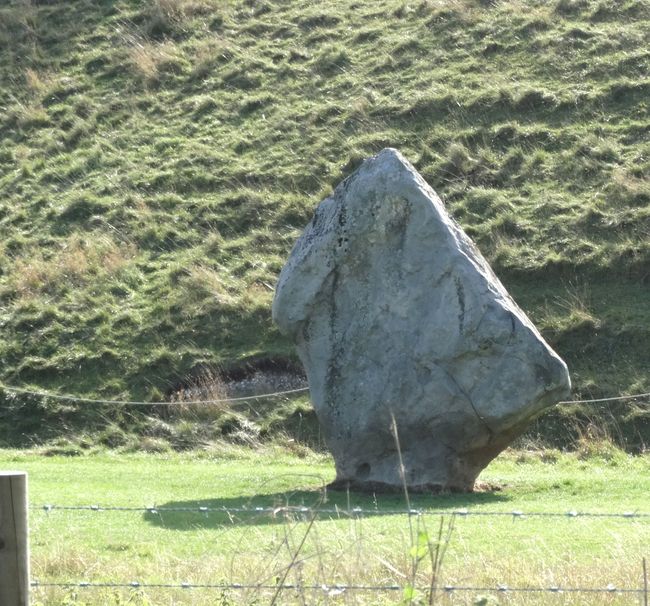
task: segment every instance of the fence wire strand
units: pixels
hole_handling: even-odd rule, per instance
[[[282,514],[321,515],[356,517],[390,515],[431,516],[483,517],[542,518],[565,518],[570,519],[591,518],[650,519],[650,513],[634,511],[618,512],[589,512],[573,510],[563,512],[553,511],[487,511],[463,509],[448,510],[404,509],[322,508],[312,508],[304,506],[250,507],[210,507],[206,506],[166,507],[157,507],[82,505],[70,505],[44,504],[30,506],[30,509],[43,511],[47,513],[58,511],[121,512],[129,512],[153,514],[178,513],[208,514],[215,513],[227,514],[276,515]]]
[[[249,396],[245,396],[230,398],[188,401],[137,401],[87,398],[68,394],[61,394],[40,390],[32,390],[0,383],[0,389],[13,394],[22,394],[58,400],[80,403],[132,406],[164,406],[187,405],[214,404],[235,402],[270,398],[306,392],[310,391],[308,387],[294,389]],[[603,398],[560,401],[558,405],[599,403],[629,400],[640,400],[650,398],[650,392],[644,393]]]
[[[167,513],[245,515],[298,515],[306,517],[331,516],[356,518],[366,516],[389,515],[477,517],[496,517],[518,519],[534,518],[597,519],[625,519],[650,520],[650,513],[634,511],[622,512],[588,512],[573,510],[564,512],[550,511],[477,511],[465,509],[448,510],[333,508],[313,508],[301,506],[263,507],[210,507],[206,506],[162,507],[43,504],[29,506],[33,510],[39,510],[48,514],[57,511],[126,512],[160,515]],[[88,581],[62,582],[33,580],[30,584],[33,589],[57,588],[62,589],[79,588],[142,589],[217,590],[321,591],[328,596],[335,596],[347,592],[400,592],[407,588],[399,585],[327,584],[261,584],[166,582],[150,583],[137,581],[125,582],[104,582]],[[126,406],[166,406],[228,403],[278,397],[308,392],[308,387],[242,397],[205,400],[152,402],[119,400],[103,400],[17,388],[0,383],[0,388],[12,394],[22,394],[81,403],[121,405]],[[642,588],[620,588],[612,584],[602,587],[510,587],[504,583],[496,586],[446,585],[435,589],[436,592],[448,594],[485,592],[507,594],[543,594],[606,594],[647,595],[647,590]],[[650,398],[650,392],[634,395],[558,402],[560,404],[586,404]],[[431,590],[431,586],[410,588],[426,592]]]
[[[42,582],[35,580],[30,583],[32,588],[111,588],[134,589],[185,589],[254,590],[281,590],[316,591],[320,590],[330,595],[347,591],[388,592],[403,591],[406,587],[399,585],[365,585],[343,584],[288,584],[276,585],[272,584],[214,583],[196,584],[187,582],[177,583],[148,583],[136,581],[128,582]],[[504,583],[496,586],[462,586],[446,585],[436,588],[436,591],[445,593],[464,592],[476,593],[481,592],[506,593],[583,593],[638,594],[642,595],[646,591],[642,588],[620,588],[612,584],[602,587],[564,587],[560,586],[542,587],[510,587]],[[419,591],[430,591],[430,586],[413,588]]]
[[[172,401],[152,401],[150,402],[142,401],[115,400],[86,398],[72,395],[59,394],[43,391],[36,391],[10,386],[0,383],[0,388],[10,393],[29,395],[52,399],[78,403],[101,404],[105,404],[129,406],[168,406],[214,404],[237,402],[271,398],[301,393],[309,391],[308,387],[273,392],[256,395],[227,398],[189,401],[184,400]]]
[[[580,586],[576,587],[556,585],[550,586],[510,586],[505,583],[489,584],[441,584],[436,587],[385,583],[377,584],[327,582],[309,583],[291,583],[278,579],[276,583],[269,582],[271,577],[266,576],[255,582],[199,582],[162,580],[157,582],[112,580],[101,581],[85,580],[32,580],[30,584],[33,590],[108,589],[128,591],[146,590],[179,591],[183,590],[273,592],[277,594],[287,591],[320,593],[326,597],[334,597],[349,593],[397,593],[412,590],[433,595],[475,594],[484,593],[505,595],[542,594],[570,595],[587,594],[645,596],[647,589],[621,586],[611,583],[600,587]],[[490,516],[520,520],[531,518],[599,519],[608,518],[650,520],[650,513],[634,511],[626,512],[589,512],[574,510],[564,512],[552,511],[486,511],[466,509],[443,510],[409,509],[376,509],[296,506],[228,507],[189,506],[183,507],[155,507],[44,504],[29,506],[33,510],[39,510],[48,514],[59,511],[102,513],[121,512],[160,515],[169,513],[188,514],[227,514],[232,522],[235,514],[245,515],[294,516],[293,522],[312,521],[321,514],[341,518],[361,519],[365,516],[392,514],[408,516],[448,516],[455,517]]]
[[[574,404],[597,403],[601,403],[614,401],[633,400],[638,400],[643,399],[650,398],[650,392],[645,393],[630,395],[624,395],[613,397],[590,399],[582,399],[578,400],[562,401],[558,402],[558,405]]]

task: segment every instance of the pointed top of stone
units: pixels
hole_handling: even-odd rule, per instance
[[[365,162],[370,162],[374,161],[381,162],[394,162],[400,164],[409,169],[413,169],[413,168],[409,161],[405,159],[403,155],[395,148],[388,147],[383,149],[376,155],[365,160]]]

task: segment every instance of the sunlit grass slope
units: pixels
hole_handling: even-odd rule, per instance
[[[582,0],[489,2],[482,0],[319,0],[89,0],[46,2],[16,0],[0,6],[0,379],[11,384],[108,397],[156,399],[206,366],[234,367],[252,359],[293,359],[292,348],[270,323],[273,284],[291,246],[318,202],[365,157],[388,145],[401,149],[433,186],[526,311],[570,365],[577,394],[598,396],[650,389],[650,142],[648,121],[650,2],[646,0]],[[15,435],[48,411],[74,415],[74,408],[57,409],[37,399],[5,399],[3,407]]]

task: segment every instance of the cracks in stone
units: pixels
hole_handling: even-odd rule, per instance
[[[459,333],[463,332],[465,316],[465,294],[462,282],[460,278],[457,275],[454,280],[460,310],[459,315]]]
[[[452,274],[452,269],[448,269],[442,273],[434,282],[432,286],[433,286],[433,288],[437,287],[441,282]]]
[[[478,322],[473,330],[474,333],[478,333],[483,321],[487,315],[490,310],[491,309],[487,306],[486,306]]]
[[[490,426],[482,415],[480,414],[471,397],[460,385],[452,374],[443,366],[439,364],[436,364],[446,375],[452,382],[456,387],[461,394],[466,398],[479,421],[484,425],[487,430],[489,435],[488,442],[491,441],[495,434],[494,430]]]
[[[339,379],[340,372],[337,363],[341,355],[341,346],[335,339],[338,314],[336,303],[336,295],[339,278],[339,272],[337,266],[331,271],[332,281],[329,300],[330,314],[329,313],[330,320],[329,325],[332,338],[332,350],[325,378],[325,385],[330,386],[336,385],[340,382]],[[326,405],[332,415],[338,418],[341,414],[338,402],[335,395],[331,388],[327,390]]]

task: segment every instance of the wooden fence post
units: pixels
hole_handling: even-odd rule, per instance
[[[27,488],[27,476],[26,472],[0,471],[0,605],[5,606],[29,606],[29,591],[30,587],[29,572],[28,513]]]

